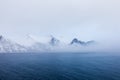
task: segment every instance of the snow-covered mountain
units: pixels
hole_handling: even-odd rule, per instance
[[[61,47],[58,45],[60,44],[60,40],[59,40],[56,38],[52,36],[50,36],[44,39],[48,39],[45,41],[37,41],[32,45],[28,47],[29,49],[30,50],[34,52],[48,51],[50,51],[57,47]],[[43,42],[45,43],[42,43]]]
[[[12,40],[6,39],[2,36],[0,36],[0,53],[9,53],[22,52],[26,52],[28,50],[23,46],[11,41]]]
[[[70,44],[73,45],[78,45],[83,46],[87,46],[95,44],[95,40],[94,42],[93,40],[85,42],[77,39],[78,38],[74,38],[71,42]]]
[[[32,38],[34,37],[30,37],[31,41],[29,41],[33,43],[32,44],[28,46],[22,45],[19,44],[3,37],[4,36],[0,36],[0,53],[19,53],[24,52],[22,53],[27,52],[25,53],[30,52],[45,52],[56,51],[54,50],[58,51],[56,50],[60,51],[61,50],[62,52],[63,48],[65,51],[65,49],[69,50],[69,48],[75,48],[73,47],[77,45],[77,48],[80,49],[79,45],[80,46],[87,46],[92,45],[96,42],[94,41],[89,41],[87,42],[81,41],[76,38],[73,39],[69,45],[69,41],[68,44],[63,43],[63,42],[56,38],[52,36],[48,37],[50,38],[44,38],[49,40],[46,40],[46,43],[42,43],[41,41],[34,39]]]
[[[59,45],[60,42],[61,41],[56,38],[52,36],[51,37],[49,44],[52,46],[56,46]]]

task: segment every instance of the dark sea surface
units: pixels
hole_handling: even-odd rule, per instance
[[[120,54],[118,53],[38,53],[31,53],[29,54],[23,53],[19,54],[0,54],[0,80],[120,80]]]

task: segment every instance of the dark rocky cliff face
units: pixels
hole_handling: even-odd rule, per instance
[[[50,45],[54,46],[59,44],[60,41],[57,39],[53,37],[52,37],[49,43],[50,43]]]
[[[92,40],[90,41],[86,41],[88,42],[81,41],[76,38],[74,38],[71,42],[70,44],[72,45],[76,44],[84,46],[90,45],[94,43],[96,42]]]

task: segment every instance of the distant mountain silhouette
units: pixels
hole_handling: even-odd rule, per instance
[[[8,52],[8,53],[21,52],[26,52],[28,50],[23,46],[10,40],[5,38],[1,35],[0,38],[0,53],[4,53]]]
[[[60,41],[54,37],[52,36],[51,35],[51,39],[49,43],[50,45],[54,46],[58,45]]]
[[[72,46],[76,45],[85,46],[94,45],[95,43],[96,42],[92,40],[90,41],[85,42],[77,39],[78,38],[74,38],[70,43],[70,44],[71,45],[67,44],[62,43],[63,44],[64,44],[64,46],[59,44],[61,44],[61,43],[61,41],[56,38],[52,36],[50,37],[48,41],[50,41],[48,43],[44,43],[37,41],[34,40],[34,44],[33,44],[29,46],[24,46],[20,44],[17,43],[5,38],[1,35],[0,36],[0,53],[14,53],[29,52],[37,52],[48,51],[48,52],[52,50],[57,47],[58,48],[63,47],[64,49],[65,46],[69,46],[69,48],[72,44]],[[79,49],[79,46],[78,47]]]
[[[88,42],[81,41],[76,38],[74,38],[71,42],[70,44],[73,45],[75,44],[85,46],[90,45],[94,43],[96,42],[92,40],[90,41],[86,41]]]

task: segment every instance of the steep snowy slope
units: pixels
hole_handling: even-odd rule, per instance
[[[27,50],[25,47],[16,43],[4,38],[3,36],[0,36],[0,53],[9,53],[22,52],[26,52]]]
[[[76,38],[74,38],[71,42],[70,44],[73,45],[83,46],[87,46],[95,44],[95,41],[91,40],[92,41],[86,41],[88,42],[81,41]]]

